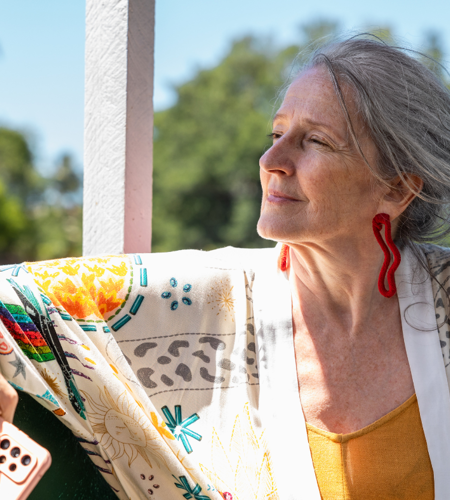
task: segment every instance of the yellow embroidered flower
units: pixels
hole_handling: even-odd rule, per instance
[[[153,412],[151,412],[151,420],[154,426],[159,433],[163,436],[169,438],[167,439],[175,440],[175,438],[171,432],[167,429],[167,424],[163,421],[159,424],[157,415]]]

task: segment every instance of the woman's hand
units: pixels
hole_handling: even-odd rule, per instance
[[[1,417],[12,424],[15,411],[19,400],[18,395],[15,389],[8,383],[4,377],[0,373],[0,417]]]

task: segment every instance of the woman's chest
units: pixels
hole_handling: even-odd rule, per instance
[[[317,427],[337,433],[347,433],[356,431],[374,422],[401,404],[415,392],[400,325],[393,322],[389,334],[368,327],[366,332],[360,332],[352,336],[340,331],[338,327],[328,329],[319,333],[312,333],[306,328],[305,324],[294,317],[294,344],[297,374],[301,402],[306,421]]]

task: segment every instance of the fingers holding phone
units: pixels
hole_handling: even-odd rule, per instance
[[[39,445],[28,436],[13,425],[0,417],[0,498],[11,500],[25,500],[34,488],[51,463],[51,457],[48,451]]]
[[[39,445],[24,433],[15,427],[12,423],[18,400],[18,394],[15,390],[0,373],[0,499],[17,500],[25,500],[29,495],[42,476],[51,464],[51,457],[48,451]]]
[[[14,415],[18,402],[18,395],[16,391],[6,380],[0,372],[0,417],[12,424]]]

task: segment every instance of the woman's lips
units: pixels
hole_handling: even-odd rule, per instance
[[[267,201],[271,202],[272,203],[282,203],[295,202],[302,201],[298,199],[281,192],[273,190],[269,190],[268,192]]]

